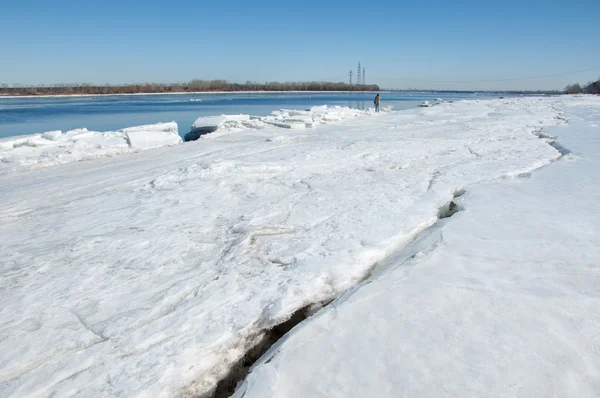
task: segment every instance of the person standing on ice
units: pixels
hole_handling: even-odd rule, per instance
[[[375,98],[374,101],[375,107],[375,111],[378,112],[379,112],[380,100],[380,94],[378,93]]]

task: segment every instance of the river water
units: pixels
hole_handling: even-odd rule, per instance
[[[222,93],[147,95],[125,95],[58,97],[32,97],[0,98],[0,138],[56,130],[66,131],[71,129],[82,128],[98,131],[108,131],[138,125],[174,121],[178,123],[180,135],[185,135],[196,118],[203,116],[227,114],[245,114],[264,116],[277,109],[303,109],[318,105],[338,105],[361,109],[372,107],[375,93],[360,92],[352,93]],[[381,92],[381,107],[392,106],[396,110],[413,108],[425,100],[432,101],[436,98],[451,100],[482,98],[490,97],[480,93],[393,92]]]

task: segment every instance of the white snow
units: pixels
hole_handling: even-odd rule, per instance
[[[68,132],[54,131],[37,134],[4,138],[0,139],[0,173],[19,170],[53,166],[82,160],[86,160],[166,146],[176,145],[182,142],[175,122],[171,122],[125,128],[117,131],[101,132],[89,131],[85,128],[67,131]]]
[[[208,116],[200,117],[193,123],[192,127],[196,128],[207,127],[213,127],[218,128],[222,126],[228,122],[241,122],[250,120],[249,115],[242,115],[230,115],[212,116]]]
[[[233,364],[260,338],[261,331],[284,321],[299,307],[336,297],[362,280],[377,264],[386,262],[436,221],[438,208],[452,199],[457,189],[466,188],[468,209],[448,220],[458,230],[443,232],[445,245],[470,242],[456,247],[456,253],[473,260],[468,267],[442,251],[429,266],[392,268],[390,281],[374,281],[347,299],[347,304],[371,287],[372,300],[389,295],[408,284],[394,273],[409,270],[418,278],[410,291],[401,289],[393,303],[379,303],[381,310],[351,318],[350,304],[340,320],[364,326],[337,328],[331,306],[289,338],[303,343],[301,351],[284,342],[274,360],[252,373],[247,394],[258,395],[334,396],[349,386],[356,388],[347,396],[365,391],[371,382],[352,373],[364,361],[372,367],[367,372],[395,375],[411,363],[431,378],[412,372],[397,379],[423,381],[435,391],[433,368],[419,365],[429,362],[471,372],[470,358],[484,376],[497,369],[480,357],[487,338],[499,349],[492,358],[500,362],[517,340],[526,342],[548,330],[585,326],[572,349],[584,358],[579,368],[591,373],[596,365],[595,352],[584,355],[579,345],[594,347],[589,338],[597,328],[596,299],[578,282],[597,276],[594,257],[594,233],[574,222],[567,231],[587,230],[588,243],[577,246],[588,268],[571,271],[563,261],[571,251],[555,253],[559,268],[527,259],[527,249],[553,244],[557,234],[520,247],[518,238],[533,227],[525,220],[538,205],[567,214],[569,210],[552,206],[552,191],[530,195],[528,209],[516,211],[519,200],[510,201],[502,191],[512,184],[518,189],[530,180],[517,177],[559,159],[560,153],[536,135],[543,128],[564,123],[559,108],[571,104],[577,109],[598,110],[599,100],[573,97],[454,102],[408,111],[383,113],[311,110],[310,114],[282,110],[270,116],[274,122],[320,114],[322,119],[342,121],[314,129],[248,128],[241,134],[210,134],[190,144],[64,166],[0,175],[0,254],[0,396],[149,396],[200,395],[211,390]],[[540,292],[550,292],[565,274],[576,292],[568,306],[589,323],[535,323],[551,305],[543,300],[569,300],[553,294],[537,300],[532,291],[519,290],[536,271],[551,273],[537,277]],[[470,351],[466,346],[464,364],[449,361],[452,345],[441,346],[456,328],[466,334],[465,340],[478,344]],[[304,374],[284,359],[299,352],[316,358]],[[563,363],[566,370],[575,356],[535,351],[546,363]],[[500,180],[498,192],[475,198],[478,184]],[[501,263],[501,253],[514,260],[513,273],[507,276],[493,266]],[[433,354],[429,357],[393,355],[398,346]],[[524,228],[504,232],[501,221],[514,215]],[[478,202],[481,209],[468,226],[458,224]],[[494,236],[513,237],[502,249],[491,249]],[[515,329],[512,334],[495,334],[489,325]],[[367,355],[371,345],[382,361],[380,367]],[[456,380],[457,385],[470,386],[481,378]],[[384,378],[379,393],[395,393]],[[530,382],[538,386],[552,377],[545,375]],[[349,364],[338,369],[331,366],[335,358]],[[433,290],[430,303],[425,293],[436,283],[442,287]],[[531,322],[510,323],[530,314]],[[580,370],[570,381],[586,380]],[[512,289],[523,302],[508,297]],[[485,289],[496,284],[499,288],[488,294]],[[415,331],[423,334],[422,342],[416,340]],[[557,337],[552,344],[568,344]],[[504,301],[493,301],[495,291]],[[312,376],[314,387],[306,386]]]
[[[131,148],[137,150],[144,150],[166,146],[171,146],[179,144],[183,141],[182,140],[178,133],[177,123],[173,122],[171,123],[165,123],[132,127],[120,130],[120,132],[125,133],[128,141]]]
[[[600,120],[600,98],[573,99],[556,104],[568,113],[569,126],[544,129],[573,153],[560,161],[523,178],[498,181],[470,187],[460,201],[465,210],[436,225],[411,244],[382,261],[379,271],[366,283],[350,292],[292,331],[283,342],[266,354],[237,392],[236,397],[351,397],[526,396],[597,397],[600,390],[600,249],[598,242],[600,231],[600,130],[592,123]]]

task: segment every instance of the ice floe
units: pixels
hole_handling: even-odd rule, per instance
[[[37,134],[4,138],[0,139],[0,173],[8,171],[45,167],[74,162],[140,151],[159,147],[176,145],[182,142],[181,138],[178,134],[178,128],[175,122],[132,127],[114,131],[102,132],[90,131],[84,128],[72,130],[66,132],[54,131]]]

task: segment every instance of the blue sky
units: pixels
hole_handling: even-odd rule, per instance
[[[134,82],[174,82],[194,79],[226,79],[232,81],[301,81],[312,80],[347,81],[349,69],[356,70],[358,60],[366,67],[367,81],[388,88],[497,89],[554,89],[578,81],[582,83],[600,77],[600,22],[600,0],[408,1],[270,1],[203,0],[131,1],[0,0],[0,83],[47,84],[66,82],[119,83]],[[588,71],[534,79],[506,80],[582,71]]]

